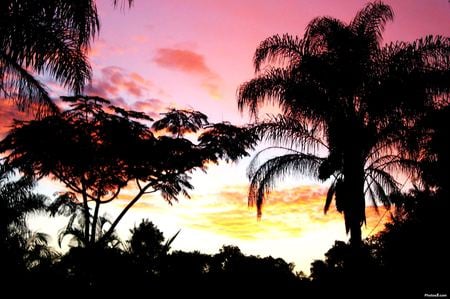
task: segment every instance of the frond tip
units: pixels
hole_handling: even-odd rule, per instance
[[[266,61],[270,63],[285,63],[291,64],[300,61],[303,54],[302,50],[303,48],[303,42],[300,38],[296,36],[292,36],[288,34],[281,35],[274,35],[264,40],[259,46],[255,52],[254,59],[254,64],[255,72],[259,72],[263,63]]]
[[[262,208],[267,195],[273,188],[278,180],[290,175],[297,174],[306,175],[310,175],[313,177],[317,177],[318,168],[322,159],[313,155],[298,153],[292,153],[270,159],[258,167],[258,168],[253,174],[249,188],[248,205],[252,206],[256,205],[257,211],[257,217],[260,218],[262,214]]]

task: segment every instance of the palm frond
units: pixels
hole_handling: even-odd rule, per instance
[[[242,112],[245,106],[247,106],[252,116],[257,117],[258,110],[259,106],[268,103],[274,104],[283,99],[286,86],[293,83],[291,75],[288,70],[280,68],[270,68],[263,74],[243,84],[239,87],[237,96],[238,100],[238,109]]]
[[[35,111],[36,116],[44,116],[55,113],[59,110],[52,100],[49,95],[44,84],[37,79],[24,68],[9,57],[4,54],[4,52],[0,51],[0,95],[5,98],[13,100],[21,111]]]
[[[61,29],[52,32],[54,34],[45,34],[40,40],[36,47],[45,49],[45,53],[42,57],[42,61],[37,61],[32,66],[39,72],[44,71],[63,84],[64,87],[67,87],[76,94],[81,94],[84,88],[85,84],[91,80],[92,70],[86,53],[79,46],[77,40],[70,40],[70,34]]]
[[[336,186],[338,182],[338,180],[334,180],[328,189],[325,201],[324,209],[324,213],[325,215],[328,211],[331,205],[333,199],[335,195],[336,190]]]
[[[322,138],[323,134],[320,124],[308,124],[305,120],[290,117],[285,115],[278,115],[276,116],[272,116],[266,120],[256,124],[252,128],[257,135],[261,138],[275,143],[275,145],[287,146],[293,149],[298,149],[301,151],[309,151],[316,152],[322,149],[327,149],[328,147]]]
[[[262,211],[262,207],[264,203],[266,195],[272,190],[278,180],[290,175],[298,174],[303,175],[310,175],[313,177],[317,177],[317,173],[321,158],[311,155],[299,153],[297,154],[288,154],[270,159],[260,166],[251,179],[249,190],[248,201],[249,206],[252,206],[256,204],[258,218],[261,217]]]
[[[82,209],[77,199],[75,194],[72,192],[65,192],[59,195],[48,205],[47,209],[51,216],[61,215],[64,216],[70,216],[76,213],[77,210]]]
[[[368,188],[373,188],[374,194],[379,197],[377,199],[381,200],[384,204],[384,200],[388,200],[385,195],[399,190],[399,185],[393,176],[386,171],[376,168],[368,168],[366,171],[366,175],[371,181],[367,184]]]
[[[181,229],[180,229],[169,239],[165,242],[162,248],[162,254],[167,254],[171,247],[171,245],[175,240],[181,231]]]
[[[323,53],[327,48],[333,48],[336,44],[342,41],[338,38],[342,36],[343,32],[346,32],[346,25],[341,21],[335,18],[329,17],[316,17],[308,24],[303,38],[304,42],[305,52],[309,54],[315,55]]]
[[[361,10],[358,12],[353,20],[349,25],[352,31],[358,35],[367,39],[368,42],[373,46],[377,47],[382,40],[382,34],[384,30],[385,25],[388,21],[392,21],[394,17],[394,13],[391,7],[387,5],[380,1],[374,1],[376,2],[369,3]]]
[[[66,228],[59,231],[58,236],[58,246],[61,247],[63,241],[67,236],[71,236],[71,238],[69,242],[69,246],[72,247],[78,247],[83,246],[81,247],[87,246],[88,242],[85,238],[83,229],[72,227],[66,227]]]
[[[113,5],[115,6],[119,5],[119,1],[122,9],[123,8],[127,5],[125,4],[128,3],[128,7],[131,7],[133,4],[134,0],[113,0]]]
[[[374,191],[374,190],[371,185],[374,183],[373,180],[369,180],[371,181],[367,183],[367,187],[365,188],[364,193],[370,200],[377,214],[379,213],[378,205],[377,200],[377,196]],[[367,178],[366,181],[368,180]]]
[[[391,203],[390,198],[390,194],[394,193],[399,192],[399,184],[391,174],[385,171],[378,169],[370,169],[366,171],[366,188],[365,192],[368,192],[370,196],[369,197],[378,213],[377,200],[381,201],[385,207],[390,207]]]
[[[301,59],[303,55],[303,42],[300,38],[296,36],[292,36],[288,34],[281,35],[274,35],[264,40],[258,47],[255,52],[253,61],[256,73],[260,71],[262,63],[266,61],[269,63],[281,63],[294,64],[298,63]]]
[[[253,157],[250,162],[246,172],[247,173],[247,177],[251,180],[254,176],[263,163],[261,163],[262,156],[265,155],[270,155],[270,152],[278,153],[279,154],[280,152],[292,154],[301,154],[301,152],[294,150],[295,149],[279,146],[271,146],[263,149],[257,152]]]

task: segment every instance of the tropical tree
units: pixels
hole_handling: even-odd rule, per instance
[[[51,100],[47,87],[36,77],[37,74],[50,76],[74,93],[81,93],[86,82],[91,79],[91,68],[87,55],[91,40],[96,36],[100,25],[95,1],[59,0],[36,1],[32,0],[4,0],[0,4],[0,97],[13,100],[21,110],[30,109],[38,114],[47,114],[57,111],[56,106]],[[113,5],[127,2],[131,6],[132,0],[122,1],[114,0]]]
[[[23,233],[29,230],[28,229],[26,219],[27,215],[37,212],[45,211],[47,197],[43,195],[34,192],[35,182],[29,178],[23,177],[16,180],[12,179],[13,175],[4,165],[0,165],[0,238],[2,241],[7,240],[10,236]]]
[[[5,166],[20,170],[25,176],[40,178],[48,176],[65,184],[67,190],[53,203],[52,212],[73,213],[72,224],[76,220],[75,226],[69,223],[69,232],[76,236],[88,247],[107,241],[122,218],[137,201],[147,194],[158,192],[170,203],[177,200],[179,193],[189,197],[188,191],[192,188],[189,174],[196,169],[205,170],[209,162],[216,163],[220,159],[235,160],[248,154],[246,150],[252,146],[256,136],[244,128],[239,128],[226,123],[210,124],[204,115],[195,111],[181,110],[171,110],[153,124],[157,134],[148,126],[153,120],[144,113],[126,110],[110,105],[109,101],[98,97],[78,96],[62,98],[70,105],[69,109],[59,114],[27,122],[17,122],[6,138],[0,142],[0,152],[6,153]],[[133,182],[136,192],[116,218],[110,223],[107,229],[102,230],[100,207],[118,198],[122,190]],[[186,133],[198,135],[196,143],[184,137]],[[188,123],[176,123],[169,121],[180,118],[189,119]],[[171,134],[175,130],[177,134]],[[243,141],[236,143],[238,139]]]
[[[420,159],[420,166],[425,187],[429,189],[435,189],[440,193],[443,198],[448,198],[450,191],[450,175],[447,170],[450,166],[450,159],[449,155],[450,149],[450,143],[447,141],[450,134],[450,130],[447,122],[450,116],[450,105],[445,105],[442,107],[435,107],[426,113],[417,125],[415,130],[411,130],[409,140],[412,148],[422,152],[422,159]]]
[[[5,278],[5,288],[9,290],[19,281],[23,281],[30,273],[53,263],[55,258],[59,256],[57,252],[48,245],[48,235],[37,232],[32,232],[27,225],[27,217],[35,213],[45,211],[47,197],[34,192],[34,182],[28,178],[23,178],[15,179],[13,173],[7,169],[4,165],[0,165],[0,262],[2,266],[0,270],[0,274]]]
[[[388,194],[399,189],[399,185],[394,176],[399,171],[405,171],[409,175],[413,174],[414,166],[412,153],[408,152],[404,140],[405,132],[411,128],[427,108],[445,98],[448,106],[450,63],[450,38],[440,36],[430,36],[411,42],[393,42],[382,46],[382,35],[386,22],[391,21],[394,15],[390,6],[377,1],[366,5],[348,24],[332,17],[317,17],[309,23],[302,38],[289,35],[275,35],[263,41],[256,50],[254,58],[256,77],[240,86],[238,93],[238,104],[241,111],[247,106],[255,120],[255,130],[261,138],[275,142],[275,148],[285,150],[286,154],[263,160],[270,147],[257,154],[250,165],[248,175],[250,179],[249,204],[256,204],[259,216],[268,192],[272,189],[277,180],[295,172],[323,180],[332,179],[326,199],[324,211],[328,210],[334,197],[337,210],[344,215],[346,231],[350,233],[350,243],[360,246],[361,238],[361,227],[365,220],[365,195],[372,199],[374,206],[379,201],[389,205]],[[267,102],[280,104],[282,114],[258,121],[258,109]]]

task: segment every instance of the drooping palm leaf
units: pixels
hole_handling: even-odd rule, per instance
[[[248,202],[250,206],[256,205],[258,218],[261,216],[262,208],[267,193],[274,188],[276,182],[288,176],[297,174],[317,176],[318,167],[321,159],[313,155],[310,155],[299,153],[288,154],[270,159],[260,166],[251,178],[251,181],[249,191]]]

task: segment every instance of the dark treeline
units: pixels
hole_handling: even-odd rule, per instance
[[[353,256],[354,252],[348,243],[337,241],[325,255],[325,260],[317,260],[312,263],[310,276],[294,272],[294,265],[279,258],[244,255],[237,246],[224,246],[215,254],[205,254],[198,251],[190,252],[171,250],[171,244],[177,236],[167,237],[150,221],[144,220],[132,229],[128,240],[121,240],[117,237],[107,244],[90,247],[76,246],[77,242],[69,242],[73,245],[64,255],[48,245],[46,235],[30,232],[24,221],[24,215],[45,208],[45,204],[33,207],[22,200],[44,198],[32,192],[29,181],[2,182],[0,195],[2,216],[9,214],[8,223],[2,222],[1,257],[2,292],[13,292],[18,295],[34,295],[38,289],[52,297],[70,290],[70,295],[81,295],[86,294],[104,296],[121,293],[154,295],[159,294],[191,296],[205,298],[221,295],[233,296],[242,295],[262,296],[273,293],[283,298],[296,294],[302,298],[354,297],[375,298],[386,296],[404,296],[408,298],[421,297],[425,294],[446,293],[449,245],[446,241],[448,201],[443,198],[441,192],[415,191],[408,195],[398,195],[393,199],[396,208],[384,230],[366,240],[358,257]],[[345,283],[348,279],[358,284],[358,291],[347,289]]]

